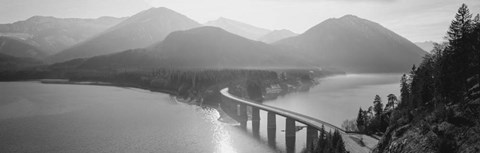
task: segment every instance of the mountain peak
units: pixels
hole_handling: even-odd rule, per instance
[[[189,29],[201,26],[200,24],[184,15],[164,7],[157,8],[150,8],[130,17],[100,34],[72,47],[65,50],[51,57],[51,61],[64,61],[75,58],[91,57],[97,55],[115,53],[125,50],[150,46],[156,42],[164,40],[164,38],[172,32],[176,31]]]
[[[181,15],[181,14],[174,11],[165,7],[153,7],[151,8],[143,11],[131,17],[132,18],[148,18],[155,17],[166,16],[177,15]]]
[[[153,7],[149,9],[144,11],[145,13],[149,12],[148,13],[165,12],[174,12],[174,11],[168,8],[164,7]]]
[[[56,19],[55,17],[49,16],[33,16],[24,21],[31,22],[44,22],[48,20]]]
[[[350,14],[346,14],[348,15],[345,15],[339,18],[340,19],[362,19],[357,16]]]
[[[411,65],[420,62],[425,52],[410,41],[377,23],[351,15],[346,15],[340,18],[331,18],[316,25],[297,37],[288,38],[275,43],[275,44],[285,46],[291,46],[307,57],[312,57],[319,65],[334,67],[349,72],[358,72],[362,73],[367,72],[402,72],[408,70]]]

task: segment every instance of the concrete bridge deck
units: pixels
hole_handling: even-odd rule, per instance
[[[269,129],[276,129],[275,120],[275,115],[279,115],[284,117],[287,119],[286,128],[287,153],[292,151],[289,151],[289,142],[293,141],[293,145],[294,147],[295,135],[295,131],[293,130],[295,127],[295,121],[307,125],[307,148],[311,146],[308,143],[312,143],[318,136],[318,131],[323,125],[327,128],[335,129],[340,132],[345,143],[346,149],[352,153],[357,152],[363,153],[364,152],[370,152],[378,142],[378,140],[370,136],[361,133],[348,131],[326,122],[315,118],[291,111],[284,109],[248,101],[237,97],[233,95],[228,92],[228,88],[223,88],[220,92],[226,99],[234,102],[240,104],[240,114],[246,117],[246,106],[252,107],[252,120],[255,119],[259,121],[258,110],[263,110],[269,113],[268,118]],[[246,119],[243,123],[245,125],[246,123]],[[252,125],[256,123],[252,121]],[[269,134],[271,133],[269,130]]]

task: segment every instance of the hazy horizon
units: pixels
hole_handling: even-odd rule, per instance
[[[466,3],[474,14],[480,13],[480,1],[470,0],[461,1],[451,0],[440,1],[432,0],[419,1],[407,0],[342,0],[338,1],[328,0],[303,0],[299,1],[287,0],[241,0],[145,0],[141,1],[129,0],[107,0],[101,1],[87,0],[83,1],[67,0],[0,0],[1,4],[0,9],[0,23],[10,23],[27,19],[32,16],[52,16],[62,18],[95,18],[104,16],[127,17],[152,7],[165,7],[183,14],[201,23],[224,17],[271,30],[287,29],[297,33],[302,33],[318,23],[330,18],[337,18],[349,14],[355,15],[376,22],[414,42],[435,41],[442,41],[453,16],[451,12],[455,12],[462,3]]]

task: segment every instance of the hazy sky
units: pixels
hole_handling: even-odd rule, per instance
[[[458,7],[464,2],[468,5],[472,13],[480,13],[480,0],[0,0],[0,23],[8,23],[28,18],[35,15],[63,17],[90,18],[104,16],[115,16],[119,17],[130,16],[140,11],[153,7],[167,7],[183,14],[201,23],[221,17],[225,17],[268,29],[288,29],[297,33],[301,33],[326,19],[351,14],[377,22],[414,42],[430,40],[441,41]]]

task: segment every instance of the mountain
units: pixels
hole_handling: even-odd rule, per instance
[[[393,72],[404,72],[409,70],[413,64],[417,64],[421,61],[422,57],[426,52],[408,40],[384,27],[377,23],[351,15],[347,15],[337,19],[335,18],[329,19],[311,28],[301,35],[284,39],[274,43],[275,46],[282,48],[287,48],[298,54],[305,56],[321,66],[328,67],[337,68],[344,71],[354,73]]]
[[[432,49],[433,51],[434,45],[435,42],[431,41],[426,41],[424,42],[416,42],[415,44],[422,49],[427,52],[430,52]]]
[[[19,39],[2,36],[0,36],[0,53],[7,55],[16,57],[31,58],[41,59],[47,56],[47,53],[24,41]]]
[[[299,34],[294,33],[291,31],[284,29],[280,30],[275,30],[259,38],[258,40],[267,43],[272,43],[277,41],[283,39],[290,37],[296,36]]]
[[[6,36],[13,37],[24,40],[29,43],[45,51],[49,54],[53,54],[72,46],[93,36],[121,22],[125,18],[104,17],[93,19],[60,18],[40,16],[35,16],[26,20],[8,24],[0,24],[0,36]]]
[[[267,29],[257,27],[247,24],[237,21],[221,17],[216,20],[210,21],[204,24],[207,26],[212,26],[221,28],[229,32],[252,40],[257,40],[271,31]]]
[[[24,68],[34,66],[42,65],[43,63],[40,61],[35,59],[23,57],[16,57],[9,55],[1,53],[0,54],[0,71],[3,71],[16,70],[20,68]],[[0,79],[4,77],[5,74],[1,73],[0,74]]]
[[[250,40],[216,27],[210,27],[206,26],[184,31],[179,31],[171,33],[164,41],[157,43],[145,49],[128,50],[123,52],[89,58],[84,61],[81,60],[77,67],[84,69],[147,69],[163,67],[168,68],[197,68],[212,69],[235,68],[280,68],[305,67],[309,65],[297,59],[292,58],[286,53],[262,42]],[[60,68],[63,64],[57,64]],[[79,63],[78,61],[69,63]]]
[[[70,59],[86,57],[91,57],[99,55],[113,53],[123,51],[128,49],[141,48],[162,40],[170,33],[174,31],[190,29],[201,25],[185,16],[169,9],[161,7],[163,8],[153,8],[139,13],[129,18],[115,26],[96,36],[90,39],[54,55],[49,59],[54,62],[65,61]]]

